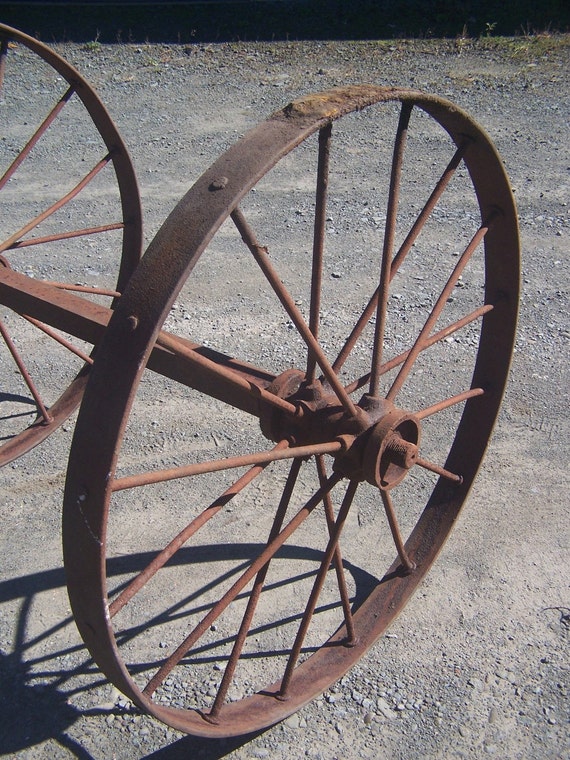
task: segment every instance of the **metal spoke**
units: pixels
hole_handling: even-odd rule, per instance
[[[101,288],[68,283],[57,281],[50,281],[42,280],[43,284],[50,285],[59,289],[74,292],[80,292],[92,295],[98,295],[107,296],[111,298],[117,298],[121,296],[121,293],[117,291],[104,288]]]
[[[413,245],[454,174],[464,155],[471,141],[465,141],[457,150],[439,180],[426,203],[392,261],[390,268],[390,283]],[[353,349],[357,341],[377,308],[380,287],[378,287],[373,294],[342,348],[337,358],[333,364],[333,369],[338,373]],[[382,366],[378,371],[382,375]]]
[[[319,148],[316,193],[316,205],[314,225],[313,250],[309,328],[314,338],[318,339],[320,312],[326,215],[327,187],[328,189],[330,148],[332,128],[332,122],[319,130]],[[314,381],[317,359],[309,346],[307,361],[307,379],[310,384]]]
[[[109,614],[111,618],[128,603],[133,597],[174,555],[187,541],[237,495],[259,475],[263,472],[267,463],[262,465],[256,465],[238,479],[204,510],[170,541],[168,545],[156,555],[146,568],[138,574],[120,594],[113,601],[109,606]],[[288,446],[287,441],[280,441],[274,449],[279,450]],[[293,460],[301,462],[303,460]]]
[[[495,215],[494,213],[477,231],[461,256],[428,317],[407,357],[403,364],[386,397],[389,401],[393,401],[404,383],[418,355],[426,346],[431,332],[461,274],[479,245],[483,240],[489,229]]]
[[[113,492],[170,480],[243,467],[265,464],[272,462],[299,457],[306,457],[319,454],[336,454],[346,446],[341,440],[277,450],[273,449],[246,455],[231,457],[188,465],[169,469],[156,471],[118,478],[113,481],[111,488]]]
[[[418,457],[416,460],[416,464],[445,478],[459,484],[463,483],[463,478],[461,475],[453,473],[438,465],[422,458]]]
[[[70,86],[30,139],[4,174],[0,179],[0,191],[13,175],[37,143],[42,136],[57,117],[63,108],[73,95],[75,88]]]
[[[434,188],[431,194],[403,243],[392,261],[390,280],[392,280],[417,239],[420,233],[455,173],[464,156],[471,143],[471,139],[465,139],[465,141],[458,147]]]
[[[342,556],[340,545],[336,544],[333,561],[337,578],[337,582],[344,615],[345,624],[347,631],[346,644],[349,645],[355,641],[355,633],[351,607],[344,569]],[[334,530],[334,511],[330,493],[325,493],[324,501],[325,513],[329,535],[330,538]],[[325,464],[323,456],[316,456],[316,462],[320,485],[323,486],[327,477]]]
[[[236,209],[230,214],[244,241],[252,253],[274,291],[308,347],[315,357],[326,379],[336,394],[340,402],[351,416],[357,417],[358,413],[356,407],[344,388],[317,341],[312,334],[302,315],[288,292],[281,282],[269,259],[266,249],[258,243],[253,232],[240,209]]]
[[[339,513],[330,536],[329,541],[309,598],[294,644],[292,648],[280,687],[279,698],[286,699],[294,669],[297,663],[317,602],[322,590],[326,576],[337,547],[340,536],[358,486],[357,481],[350,480]]]
[[[52,329],[38,320],[34,318],[22,315],[24,319],[34,326],[49,337],[88,364],[92,364],[94,359],[79,349]]]
[[[249,597],[247,606],[217,693],[208,718],[210,720],[215,720],[219,714],[225,700],[248,634],[250,630],[254,614],[262,592],[271,560],[268,560],[266,564],[260,569],[255,579],[253,587]],[[273,522],[268,539],[268,543],[274,540],[280,532],[300,470],[303,460],[295,459],[292,464],[287,479]]]
[[[392,253],[394,242],[403,159],[409,121],[413,106],[412,102],[403,102],[401,111],[394,148],[389,191],[386,222],[378,297],[369,393],[373,396],[378,395],[379,381],[379,375],[378,370],[381,364],[386,323]]]
[[[362,313],[338,355],[332,366],[333,370],[338,373],[344,364],[374,313],[377,308],[378,300],[379,288],[377,288]],[[367,378],[370,379],[370,373],[368,373]]]
[[[44,404],[38,391],[16,347],[6,329],[2,321],[0,319],[0,334],[8,348],[15,362],[22,377],[35,401],[39,415],[43,418],[43,422],[47,424],[53,419],[48,412],[47,408]]]
[[[0,243],[0,252],[7,250],[24,235],[36,227],[42,222],[60,209],[68,202],[78,195],[113,158],[110,152],[104,158],[99,161],[87,175],[68,193],[59,200],[33,219],[2,243]]]
[[[151,695],[209,627],[236,597],[239,593],[254,577],[319,504],[322,500],[324,493],[331,489],[340,481],[341,477],[335,473],[328,480],[324,488],[320,488],[305,504],[290,521],[266,547],[257,558],[242,575],[221,598],[210,611],[172,654],[167,659],[150,680],[144,690],[144,694]]]
[[[485,392],[483,388],[473,388],[455,395],[423,409],[415,414],[416,417],[421,420],[426,418],[443,410],[467,400],[467,399],[483,395]]]
[[[70,239],[77,237],[86,236],[111,231],[124,229],[126,225],[122,222],[118,222],[110,224],[81,229],[39,237],[32,238],[27,240],[19,240],[11,245],[5,250],[16,250],[22,248]]]
[[[395,512],[391,497],[390,492],[382,489],[380,492],[387,517],[394,542],[401,562],[406,572],[412,572],[416,567],[415,563],[408,557]]]
[[[437,332],[427,339],[421,349],[422,351],[439,342],[492,310],[493,306],[489,304],[478,308],[469,314]],[[385,362],[380,369],[380,376],[402,364],[409,357],[410,349]],[[370,377],[370,372],[355,380],[345,388],[348,393],[352,393],[367,384]]]

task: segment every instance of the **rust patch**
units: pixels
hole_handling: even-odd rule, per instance
[[[332,89],[300,98],[293,101],[275,116],[284,115],[289,118],[294,117],[309,117],[313,119],[328,119],[333,120],[338,118],[349,111],[362,109],[382,100],[388,100],[394,98],[399,91],[395,88],[390,88],[364,84]]]

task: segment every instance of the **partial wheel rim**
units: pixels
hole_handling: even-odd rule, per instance
[[[0,24],[0,85],[3,134],[0,174],[0,301],[4,306],[0,315],[0,344],[3,389],[0,416],[0,466],[10,462],[39,443],[64,422],[80,402],[91,362],[92,345],[73,336],[73,325],[50,325],[42,308],[13,293],[28,286],[22,276],[52,285],[56,291],[70,293],[112,307],[141,258],[142,222],[139,194],[134,171],[122,140],[99,98],[77,71],[45,45],[15,30]]]

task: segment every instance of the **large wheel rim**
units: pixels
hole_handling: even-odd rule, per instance
[[[471,119],[446,101],[413,91],[362,86],[341,89],[297,101],[242,138],[203,175],[175,209],[151,245],[110,324],[79,417],[71,453],[64,507],[64,551],[71,601],[78,627],[89,649],[108,677],[140,706],[168,724],[200,736],[226,736],[246,733],[275,723],[319,694],[360,658],[400,612],[437,556],[466,498],[485,451],[506,382],[514,338],[518,299],[518,236],[513,198],[501,163],[489,139]],[[120,443],[143,369],[156,342],[176,353],[177,348],[164,333],[158,334],[186,278],[224,220],[230,216],[250,249],[264,256],[238,206],[244,197],[279,160],[317,131],[324,145],[329,139],[329,124],[340,117],[375,103],[401,103],[388,206],[397,206],[398,164],[409,115],[414,108],[425,112],[450,135],[458,150],[449,165],[453,175],[460,158],[467,168],[476,192],[481,218],[478,229],[458,261],[466,261],[484,238],[485,294],[482,304],[441,331],[427,330],[437,344],[474,321],[482,326],[472,379],[462,398],[450,398],[446,408],[461,404],[462,412],[446,461],[435,464],[439,477],[407,541],[401,538],[391,494],[417,461],[420,421],[440,412],[435,403],[416,413],[402,411],[393,403],[399,388],[396,378],[374,426],[369,426],[370,453],[362,457],[364,476],[339,459],[324,491],[345,474],[348,480],[347,494],[362,478],[378,484],[399,555],[358,605],[311,656],[298,665],[298,651],[291,656],[284,672],[234,703],[225,702],[224,679],[208,703],[190,710],[153,701],[176,661],[183,661],[192,636],[167,658],[143,690],[133,678],[126,665],[110,618],[122,608],[121,593],[109,604],[105,562],[112,494],[141,482],[116,475]],[[268,389],[286,400],[294,399],[295,378],[285,372]],[[383,456],[394,435],[405,443],[398,465],[385,468]],[[338,545],[336,533],[322,554],[321,571],[334,561]],[[353,492],[328,527],[331,534],[341,530]],[[276,550],[269,538],[267,552],[252,565],[252,579]],[[445,303],[461,270],[460,263],[439,295]],[[316,353],[307,365],[318,366],[330,384],[334,382]],[[325,499],[318,489],[304,506],[311,511]],[[309,624],[314,606],[310,599],[301,612]],[[112,379],[115,390],[112,399],[104,392]],[[340,435],[329,441],[338,455]],[[300,450],[292,471],[308,453]],[[275,432],[275,419],[261,423]],[[241,404],[255,413],[255,402]],[[394,266],[391,249],[384,259]],[[378,301],[382,301],[382,280],[381,274]],[[405,356],[397,366],[407,368]],[[321,179],[329,171],[316,170]],[[278,442],[279,432],[268,433]]]

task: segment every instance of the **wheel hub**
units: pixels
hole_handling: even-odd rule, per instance
[[[418,457],[418,449],[421,432],[419,422],[414,416],[393,406],[373,427],[369,434],[363,453],[363,467],[365,479],[382,490],[389,490],[400,483],[416,462]]]
[[[319,380],[307,383],[301,370],[291,369],[278,376],[267,390],[295,405],[298,411],[292,416],[274,409],[261,417],[261,429],[270,440],[277,441],[287,439],[293,446],[304,446],[334,440],[343,441],[343,449],[335,459],[334,470],[351,480],[366,481],[382,490],[389,490],[400,483],[418,460],[421,431],[420,422],[416,416],[397,407],[387,400],[365,394],[356,405],[357,416],[350,415],[330,388]]]

